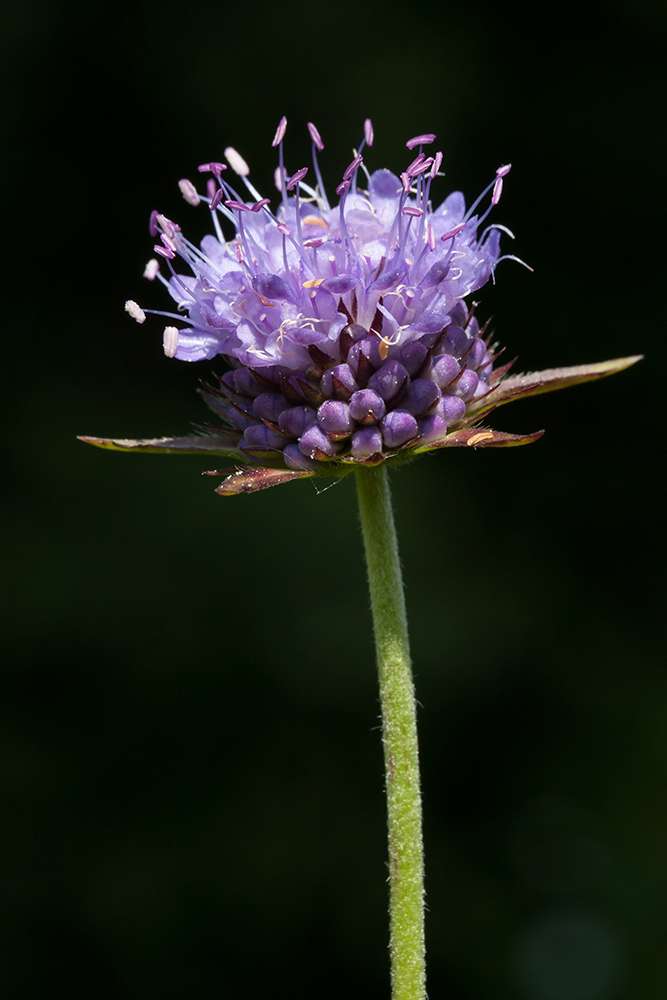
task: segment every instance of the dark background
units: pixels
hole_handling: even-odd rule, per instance
[[[0,994],[16,1000],[66,995],[115,1000],[169,1000],[273,996],[380,999],[388,997],[384,814],[374,661],[353,483],[347,480],[318,495],[310,481],[228,501],[213,494],[207,459],[104,454],[76,442],[76,433],[140,436],[182,433],[205,412],[193,389],[214,365],[183,365],[162,357],[160,321],[138,327],[122,313],[125,297],[159,308],[167,301],[140,277],[151,250],[146,218],[157,206],[200,238],[207,220],[182,201],[175,183],[232,143],[243,153],[262,192],[272,193],[272,136],[281,114],[288,116],[288,166],[309,162],[306,120],[315,120],[325,139],[323,175],[333,189],[370,114],[377,132],[370,167],[403,168],[406,138],[424,130],[437,132],[448,174],[438,193],[461,187],[472,200],[502,162],[514,163],[496,218],[516,231],[515,250],[535,271],[504,262],[479,307],[525,371],[643,352],[643,365],[612,379],[498,411],[494,425],[513,432],[548,428],[538,445],[505,451],[454,451],[425,458],[393,476],[419,700],[426,828],[430,997],[452,1000],[662,1000],[667,989],[667,682],[664,666],[664,495],[662,491],[665,280],[665,7],[659,0],[533,6],[491,2],[410,9],[405,3],[248,6],[138,2],[123,8],[33,0],[4,10],[1,38],[3,279],[4,526],[6,646],[0,740],[4,861],[0,876]]]

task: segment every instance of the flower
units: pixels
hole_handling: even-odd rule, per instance
[[[337,186],[338,205],[330,205],[320,174],[317,154],[325,148],[317,128],[309,122],[315,186],[306,182],[307,166],[290,175],[285,169],[283,149],[286,121],[283,117],[273,141],[280,157],[275,180],[282,197],[275,213],[249,180],[249,167],[233,147],[224,151],[228,165],[212,161],[197,168],[207,178],[205,194],[186,178],[178,184],[188,204],[209,206],[215,235],[206,235],[199,248],[187,240],[178,224],[154,211],[149,226],[169,275],[164,276],[157,258],[148,262],[144,277],[164,283],[176,305],[176,312],[157,312],[170,320],[162,335],[165,355],[189,362],[223,357],[226,370],[200,392],[222,425],[202,425],[194,436],[137,441],[83,438],[100,446],[124,450],[205,452],[227,455],[238,467],[214,472],[228,474],[218,492],[232,495],[315,474],[340,475],[359,465],[398,462],[430,450],[453,446],[506,446],[532,442],[542,434],[511,435],[480,426],[481,419],[505,401],[603,376],[631,365],[637,358],[512,377],[467,300],[493,276],[500,260],[517,258],[500,252],[501,232],[513,238],[506,226],[485,221],[498,202],[510,165],[500,166],[488,187],[467,210],[462,193],[453,192],[434,210],[430,191],[441,170],[443,152],[426,153],[436,136],[422,133],[406,142],[411,160],[399,177],[385,168],[368,173],[362,153],[374,143],[371,121],[365,121],[364,138]],[[141,324],[152,311],[129,300],[125,310]],[[224,239],[222,219],[234,226],[233,239]]]

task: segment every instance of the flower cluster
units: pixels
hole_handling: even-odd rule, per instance
[[[507,379],[508,365],[495,365],[497,356],[466,299],[488,281],[502,257],[499,247],[502,225],[485,221],[499,200],[509,165],[500,167],[487,188],[467,210],[462,193],[453,192],[434,210],[430,190],[441,169],[443,152],[425,153],[436,136],[421,134],[405,143],[412,158],[399,177],[385,168],[368,173],[362,153],[373,144],[372,124],[366,120],[363,140],[337,186],[338,205],[330,205],[320,173],[317,154],[324,148],[318,129],[309,123],[315,184],[306,183],[306,166],[290,175],[284,165],[283,142],[287,121],[281,120],[273,142],[280,158],[275,180],[282,197],[275,213],[251,183],[247,164],[231,146],[225,152],[227,163],[211,162],[197,168],[206,177],[205,192],[188,180],[179,181],[183,197],[192,205],[208,204],[215,234],[204,237],[200,249],[187,240],[178,224],[154,211],[150,224],[157,256],[146,266],[145,277],[163,281],[176,305],[163,334],[166,355],[190,362],[222,356],[227,370],[201,393],[224,427],[201,426],[196,436],[139,442],[86,439],[106,447],[220,453],[253,467],[232,472],[219,492],[244,492],[301,476],[344,473],[357,464],[376,464],[451,445],[500,445],[528,443],[540,435],[508,435],[478,426],[481,418],[507,399],[607,374],[609,367],[587,366]],[[149,311],[128,300],[125,310],[140,323]],[[224,239],[224,219],[233,226],[233,239]],[[188,274],[178,270],[179,260],[187,265]]]

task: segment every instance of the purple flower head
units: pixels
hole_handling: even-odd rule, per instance
[[[403,459],[436,448],[455,445],[506,445],[532,442],[541,434],[513,435],[478,427],[481,418],[508,399],[609,373],[609,366],[589,366],[506,379],[507,365],[496,367],[497,354],[466,300],[492,277],[500,260],[501,225],[485,221],[498,202],[509,166],[500,167],[484,192],[467,210],[463,194],[454,191],[434,208],[432,190],[444,156],[423,151],[437,138],[429,132],[407,140],[408,161],[400,177],[385,168],[369,172],[364,158],[374,139],[370,119],[364,125],[364,137],[336,188],[338,204],[329,203],[317,158],[325,146],[318,129],[309,122],[315,182],[308,183],[308,167],[286,170],[283,146],[287,123],[282,119],[272,141],[278,152],[276,183],[281,197],[275,210],[253,185],[248,164],[232,146],[224,150],[228,166],[216,161],[199,166],[199,187],[186,178],[178,182],[185,201],[192,206],[208,205],[213,230],[197,247],[186,238],[180,226],[158,212],[151,213],[150,232],[158,240],[144,276],[164,283],[175,305],[173,311],[148,310],[129,300],[125,310],[141,324],[151,312],[168,318],[163,338],[165,355],[184,361],[221,359],[223,372],[201,392],[223,426],[205,429],[196,437],[134,442],[86,439],[108,447],[220,453],[252,467],[229,476],[218,491],[225,493],[245,492],[306,475],[344,473],[356,465]]]

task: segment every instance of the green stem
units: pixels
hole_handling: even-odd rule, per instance
[[[407,622],[397,540],[385,466],[359,468],[356,472],[358,496],[369,582],[379,675],[387,794],[390,890],[390,944],[393,1000],[425,1000],[424,907],[422,826],[415,699],[409,652]]]

